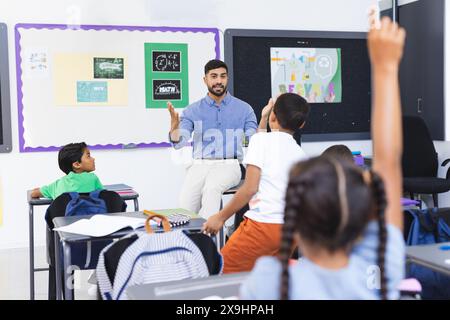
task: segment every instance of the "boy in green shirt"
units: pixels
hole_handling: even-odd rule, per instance
[[[71,143],[65,146],[59,151],[58,158],[59,167],[67,175],[48,185],[38,188],[33,189],[31,196],[34,198],[38,198],[42,197],[54,199],[66,192],[74,192],[85,193],[90,192],[104,188],[98,177],[91,171],[95,171],[95,159],[90,155],[90,151],[87,147],[86,143],[83,142],[79,143]]]

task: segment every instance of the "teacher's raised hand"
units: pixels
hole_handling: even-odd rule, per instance
[[[171,119],[170,132],[170,138],[172,142],[178,142],[180,138],[179,135],[179,131],[178,131],[180,120],[178,112],[175,111],[175,109],[170,101],[167,102],[167,107],[170,114]]]

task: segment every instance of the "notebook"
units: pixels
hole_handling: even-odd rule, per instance
[[[71,224],[62,227],[54,228],[53,230],[95,237],[99,237],[108,235],[125,228],[129,228],[136,229],[144,226],[146,219],[133,217],[117,216],[99,214],[87,219],[81,219]],[[150,224],[154,226],[158,224],[154,221],[150,221]]]
[[[187,215],[180,213],[175,213],[167,216],[168,219],[172,228],[173,227],[184,225],[188,223],[190,221],[191,217]],[[161,228],[162,225],[162,222],[158,222],[160,223],[158,224]]]
[[[106,190],[115,191],[121,191],[132,190],[134,189],[130,186],[125,184],[113,184],[109,185],[104,185],[104,187]]]

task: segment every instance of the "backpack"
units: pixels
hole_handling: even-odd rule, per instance
[[[74,216],[98,214],[103,214],[108,212],[108,211],[105,201],[99,197],[101,190],[97,190],[81,196],[78,192],[69,192],[71,200],[67,204],[65,212],[65,216]],[[96,267],[97,262],[96,253],[100,252],[104,247],[110,244],[113,240],[103,240],[99,241],[88,241],[84,243],[75,243],[71,245],[72,255],[71,259],[72,265],[80,266],[80,269],[92,269]]]
[[[411,225],[406,243],[408,245],[419,245],[432,244],[450,241],[450,208],[441,209],[435,208],[422,210],[406,210],[414,217]],[[422,297],[425,299],[450,299],[450,277],[438,272],[434,271],[429,268],[414,264],[410,264],[407,276],[418,279],[422,286]]]
[[[206,239],[212,242],[212,239],[202,234],[203,245],[199,245],[198,239],[188,236],[183,230],[171,231],[167,219],[158,215],[148,217],[146,224],[146,232],[138,231],[125,237],[103,249],[100,254],[96,272],[101,298],[109,300],[127,300],[126,289],[133,285],[206,277],[213,273],[221,273],[222,267],[222,260],[216,246],[212,243],[205,242]],[[166,225],[164,229],[170,232],[154,233],[148,225],[149,220],[156,216],[161,218]],[[208,255],[205,250],[215,254],[219,259],[219,267],[208,265],[205,260],[206,256],[215,260],[214,255]],[[214,252],[210,251],[212,247]]]
[[[80,196],[80,194],[76,192],[69,192],[71,199],[67,205],[65,212],[65,216],[69,216],[86,215],[102,213],[107,213],[107,209],[105,201],[98,196],[102,190],[97,190],[92,192],[91,192],[86,196]]]

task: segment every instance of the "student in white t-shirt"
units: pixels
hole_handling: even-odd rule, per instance
[[[260,131],[265,131],[268,120],[271,132],[259,132],[252,137],[244,160],[246,167],[246,177],[244,183],[225,208],[208,219],[203,228],[206,233],[215,234],[221,229],[225,221],[245,205],[249,203],[250,210],[245,213],[244,220],[228,241],[222,250],[224,261],[223,273],[250,271],[259,257],[266,255],[277,255],[280,247],[282,225],[284,221],[284,198],[290,169],[294,163],[306,159],[305,153],[292,137],[295,130],[304,126],[310,107],[305,99],[295,93],[286,93],[279,96],[275,103],[270,100],[267,106],[263,108],[261,120],[259,125]]]

